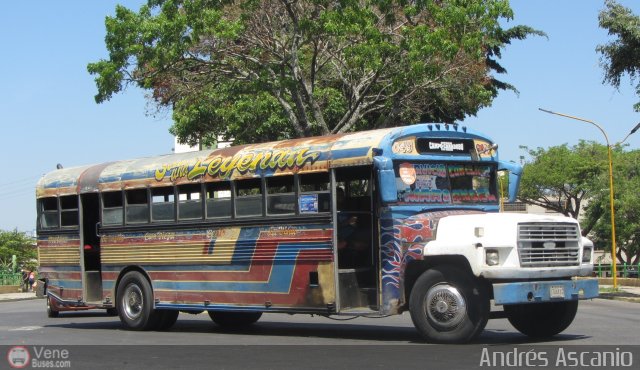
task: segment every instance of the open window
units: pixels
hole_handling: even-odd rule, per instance
[[[175,203],[174,186],[151,189],[151,198],[152,222],[175,221]]]
[[[147,189],[136,189],[134,190],[129,190],[125,192],[126,204],[125,210],[126,214],[126,224],[134,224],[147,223],[149,220],[149,207]]]
[[[316,173],[301,175],[299,177],[299,191],[300,189],[299,202],[300,214],[319,213],[326,213],[331,211],[330,177],[328,172]]]
[[[254,179],[240,180],[235,183],[236,189],[236,197],[235,201],[236,207],[236,217],[263,216],[262,186],[262,182],[260,178],[256,178]]]
[[[232,215],[231,190],[231,183],[228,181],[207,183],[205,188],[206,200],[206,214],[208,219],[215,218],[230,218]]]
[[[46,198],[42,198],[39,200],[40,206],[40,227],[43,229],[50,229],[59,227],[58,202],[58,197],[48,197]]]
[[[113,225],[123,225],[123,191],[115,191],[113,192],[106,192],[102,193],[102,202],[103,206],[102,219],[102,224],[106,226]]]
[[[291,215],[295,214],[296,208],[296,202],[294,188],[294,176],[280,176],[276,177],[271,177],[266,179],[267,197],[267,215]]]
[[[78,195],[71,195],[69,196],[64,196],[60,197],[60,202],[61,218],[60,216],[61,227],[77,227],[79,224],[79,220]]]
[[[187,220],[202,219],[202,189],[201,184],[187,184],[178,186],[178,218],[181,220]]]

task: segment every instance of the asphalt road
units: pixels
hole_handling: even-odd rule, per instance
[[[484,332],[472,345],[444,346],[425,344],[414,329],[408,314],[378,319],[362,318],[340,322],[323,317],[304,315],[266,314],[253,327],[239,331],[226,331],[214,324],[206,314],[194,315],[181,313],[177,323],[169,332],[137,332],[123,329],[118,318],[108,316],[102,311],[63,313],[57,318],[46,318],[44,299],[12,302],[0,302],[0,349],[10,356],[14,346],[21,346],[31,353],[31,361],[42,361],[42,349],[60,349],[71,353],[68,362],[34,362],[31,367],[42,367],[46,364],[69,368],[168,369],[186,368],[227,369],[267,368],[272,369],[334,369],[387,368],[420,369],[435,368],[478,369],[486,351],[520,354],[530,351],[549,351],[553,354],[536,354],[552,358],[562,348],[584,348],[588,351],[625,351],[616,347],[633,346],[629,350],[634,352],[633,367],[640,363],[640,337],[637,332],[640,319],[640,304],[599,299],[581,302],[576,320],[565,332],[548,341],[536,342],[514,330],[506,319],[490,320]],[[7,368],[8,363],[0,358],[0,369]],[[509,368],[525,368],[524,364],[520,364]],[[566,368],[566,366],[546,366],[546,368]]]
[[[253,327],[240,331],[226,331],[214,324],[207,314],[194,315],[181,313],[175,326],[168,332],[137,332],[123,329],[118,318],[108,316],[102,311],[63,313],[57,318],[46,318],[44,299],[0,303],[0,345],[35,344],[79,345],[132,344],[201,345],[205,344],[246,345],[379,345],[424,344],[414,328],[408,313],[384,318],[358,318],[342,322],[322,317],[306,315],[266,314]],[[544,344],[615,345],[639,345],[638,324],[640,320],[640,304],[626,302],[597,299],[581,302],[576,319],[566,331]],[[490,320],[482,335],[477,339],[476,344],[519,344],[534,343],[527,337],[520,334],[504,319]]]

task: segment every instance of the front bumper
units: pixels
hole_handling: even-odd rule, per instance
[[[494,300],[496,305],[501,305],[548,302],[556,302],[583,299],[589,299],[598,297],[598,283],[597,279],[582,279],[578,280],[541,281],[537,282],[517,282],[511,283],[493,284]]]
[[[561,278],[569,276],[591,276],[593,271],[593,265],[590,264],[586,265],[566,267],[565,266],[559,267],[524,268],[516,267],[486,267],[476,273],[476,276],[480,276],[489,279],[511,279],[515,277],[519,279],[538,279]]]

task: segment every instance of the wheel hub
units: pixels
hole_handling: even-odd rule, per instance
[[[466,315],[467,310],[466,303],[464,298],[457,288],[447,284],[439,284],[430,288],[426,294],[424,304],[425,312],[429,320],[437,327],[442,330],[449,330],[454,328],[462,322]]]
[[[135,284],[130,284],[132,285],[127,286],[123,299],[124,312],[126,316],[130,319],[134,320],[138,318],[141,314],[143,310],[143,297],[141,289]]]

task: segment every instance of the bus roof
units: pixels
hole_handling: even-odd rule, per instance
[[[484,139],[481,135],[463,130],[444,129],[444,125],[419,124],[408,126],[325,136],[304,138],[257,144],[233,146],[226,148],[166,155],[55,170],[42,177],[36,187],[36,198],[102,191],[112,191],[124,189],[176,185],[205,181],[215,181],[302,173],[327,172],[330,168],[371,164],[373,160],[373,150],[377,148],[388,150],[395,139],[413,135],[433,137],[472,137]]]

